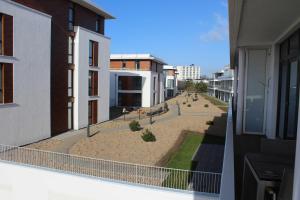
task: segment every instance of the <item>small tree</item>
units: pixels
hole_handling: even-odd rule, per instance
[[[207,84],[206,84],[202,82],[198,82],[200,83],[196,83],[195,86],[195,91],[199,93],[206,93],[207,91]]]

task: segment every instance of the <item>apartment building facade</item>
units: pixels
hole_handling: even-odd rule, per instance
[[[166,63],[162,60],[149,54],[112,54],[110,58],[110,106],[125,107],[150,107],[160,103],[164,102],[164,97],[165,89],[164,84],[165,80],[163,72],[163,65]]]
[[[165,97],[168,98],[174,97],[177,93],[177,85],[178,87],[177,77],[178,73],[176,67],[168,65],[167,65],[163,66],[163,67],[165,79]]]
[[[233,95],[233,86],[234,76],[234,72],[229,66],[225,66],[223,70],[216,72],[212,74],[212,78],[209,80],[208,89],[208,93],[209,95],[219,99],[220,100],[225,102],[229,102],[229,101]]]
[[[200,66],[190,65],[188,66],[177,66],[176,69],[177,67],[178,76],[178,80],[182,81],[189,80],[199,80],[201,77],[201,70]]]
[[[300,123],[299,118],[300,44],[300,15],[299,10],[300,2],[295,0],[282,1],[278,0],[255,0],[247,1],[229,0],[231,68],[235,70],[233,109],[233,118],[227,122],[234,129],[228,131],[225,148],[231,150],[225,153],[224,165],[234,176],[225,173],[222,181],[224,190],[221,189],[221,199],[241,199],[245,200],[268,199],[300,200]],[[227,167],[232,165],[233,172]]]
[[[46,138],[51,136],[50,121],[50,79],[51,25],[51,16],[10,1],[1,0],[0,3],[0,128],[0,144],[21,145]]]
[[[104,36],[104,20],[114,18],[94,4],[84,0],[54,0],[50,1],[28,0],[2,0],[0,11],[3,22],[1,32],[3,36],[1,42],[1,47],[4,51],[2,71],[6,73],[2,77],[1,89],[5,94],[0,96],[5,100],[1,111],[9,113],[7,119],[1,121],[1,127],[6,127],[7,131],[17,135],[14,139],[5,142],[11,144],[14,140],[16,146],[33,142],[71,130],[85,127],[89,124],[95,124],[109,119],[109,93],[106,89],[109,85],[109,54],[110,39]],[[17,120],[22,121],[17,126],[4,122],[7,120],[13,121]],[[24,71],[21,79],[17,75],[28,66],[28,71]],[[14,65],[13,72],[9,72],[7,65]],[[15,107],[7,106],[12,102]],[[33,72],[38,78],[32,76]],[[7,83],[10,78],[12,83]],[[7,92],[13,87],[12,92]],[[1,113],[0,117],[6,117]],[[29,135],[35,135],[32,139]],[[10,43],[8,48],[6,43]]]

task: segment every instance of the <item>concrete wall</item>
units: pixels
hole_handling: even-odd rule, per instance
[[[74,104],[74,130],[79,129],[88,126],[88,104],[89,100],[98,100],[98,123],[109,120],[109,86],[110,82],[109,78],[110,52],[110,39],[100,34],[93,32],[81,27],[75,27],[76,35],[74,42],[74,61],[75,65],[74,76],[74,95],[75,99]],[[89,97],[88,92],[88,80],[89,70],[98,71],[98,92],[99,96],[95,97]],[[88,57],[89,59],[89,39],[98,42],[99,44],[98,67],[90,67]]]
[[[0,143],[18,146],[30,143],[50,137],[50,65],[51,17],[7,0],[0,0],[0,13],[8,14],[13,16],[13,25],[14,57],[8,57],[0,56],[0,62],[14,63],[14,103],[10,104],[0,105]]]
[[[153,78],[152,77],[152,72],[150,71],[145,71],[125,70],[110,70],[110,107],[115,106],[118,101],[118,95],[117,97],[118,91],[118,77],[121,76],[141,76],[142,78],[142,107],[150,107],[151,105],[152,99],[151,95]],[[129,91],[123,91],[126,92],[131,92]]]
[[[166,190],[150,187],[146,187],[130,184],[98,179],[85,176],[79,176],[29,167],[18,165],[14,165],[0,162],[0,199],[11,200],[29,199],[32,200],[97,200],[101,199],[110,200],[121,200],[125,199],[138,200],[154,200],[152,199],[161,200],[214,200],[219,199],[215,196],[204,195],[198,194],[194,194],[190,192],[182,192],[171,190]]]

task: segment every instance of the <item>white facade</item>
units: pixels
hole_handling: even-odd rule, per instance
[[[177,67],[178,76],[178,80],[196,80],[201,78],[201,70],[200,66],[191,65],[189,66],[177,66],[176,69]]]
[[[82,175],[69,174],[37,168],[28,167],[21,165],[16,165],[0,162],[0,198],[4,200],[18,200],[22,199],[39,200],[100,200],[98,199],[115,200],[127,199],[136,200],[154,200],[152,199],[161,200],[218,200],[218,195],[178,191],[169,189],[164,189],[133,184],[91,177]]]
[[[213,73],[212,77],[209,81],[208,88],[208,93],[209,95],[217,98],[220,100],[227,102],[229,102],[230,99],[233,95],[234,72],[235,71],[231,70],[229,66],[225,66],[223,70],[219,71],[220,72]]]
[[[110,39],[100,34],[86,29],[82,27],[75,27],[76,35],[74,39],[74,62],[75,66],[74,71],[74,128],[75,130],[86,127],[88,124],[88,102],[91,100],[98,100],[98,114],[97,123],[103,122],[109,120],[109,86],[110,82],[109,77],[110,43]],[[89,71],[98,71],[98,92],[99,96],[94,97],[90,97],[88,93],[88,83]],[[91,40],[99,43],[98,60],[98,67],[89,67],[89,41]]]
[[[112,70],[111,68],[110,73],[110,105],[111,107],[115,106],[119,106],[118,103],[118,94],[121,93],[140,93],[142,96],[142,107],[150,107],[160,103],[164,102],[164,92],[163,81],[164,81],[162,72],[160,75],[160,82],[158,82],[158,73],[150,71],[125,70]],[[121,76],[137,76],[142,77],[142,90],[119,90],[118,85],[118,78]],[[153,94],[155,94],[155,102],[154,104]],[[155,86],[155,90],[154,87],[154,78],[156,81]],[[160,96],[160,98],[157,97]]]
[[[0,0],[0,13],[2,13],[13,16],[13,57],[5,56],[0,56],[0,63],[13,63],[13,94],[13,103],[9,104],[0,104],[0,143],[19,146],[41,140],[50,137],[50,66],[51,44],[51,17],[8,0]]]

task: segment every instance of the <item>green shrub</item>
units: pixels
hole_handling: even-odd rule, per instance
[[[214,123],[213,121],[207,121],[206,124],[211,126],[215,124]]]
[[[146,129],[144,133],[143,133],[141,137],[142,137],[142,139],[146,142],[155,142],[156,141],[156,137],[155,136],[150,130]]]
[[[207,104],[205,104],[204,107],[208,108],[210,106]]]
[[[129,127],[131,131],[137,131],[141,130],[141,127],[138,121],[132,120],[134,121],[130,122]]]
[[[185,103],[187,102],[183,102],[183,105],[187,104]]]
[[[191,107],[191,104],[188,104],[187,107]]]

